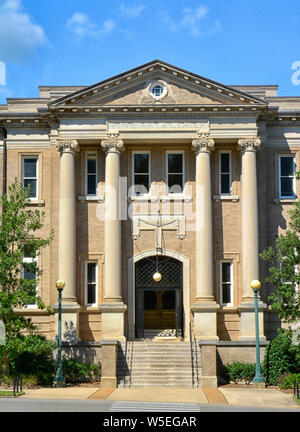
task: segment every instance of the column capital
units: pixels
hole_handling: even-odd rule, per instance
[[[259,148],[261,144],[261,139],[257,137],[243,137],[239,139],[238,142],[239,149],[245,152],[248,151],[255,152],[260,149]]]
[[[214,150],[214,148],[215,142],[213,138],[211,138],[209,134],[199,134],[197,138],[192,140],[192,148],[197,154],[200,153],[209,153]]]
[[[75,154],[75,153],[80,151],[80,147],[77,140],[73,139],[59,139],[57,140],[56,141],[56,149],[61,153],[71,153]]]
[[[121,151],[124,151],[124,141],[119,138],[118,134],[108,134],[106,138],[102,140],[101,145],[103,150],[107,153],[115,153],[120,154]]]

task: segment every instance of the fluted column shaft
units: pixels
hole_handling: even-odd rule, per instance
[[[257,179],[256,158],[256,153],[259,148],[261,141],[257,138],[243,138],[239,140],[239,145],[242,151],[242,246],[243,278],[243,292],[242,301],[253,300],[253,293],[250,286],[251,281],[259,278],[259,238],[258,215]]]
[[[105,258],[105,275],[104,302],[122,302],[121,281],[121,221],[119,215],[120,211],[119,206],[119,189],[120,167],[120,154],[124,147],[123,141],[112,136],[102,141],[102,148],[106,151],[105,182]]]
[[[59,279],[65,280],[65,286],[62,298],[64,302],[76,303],[76,223],[75,200],[75,155],[80,149],[76,140],[59,140],[56,145],[57,149],[60,153],[60,185],[59,208]]]
[[[193,140],[192,145],[196,152],[196,261],[197,277],[196,302],[209,302],[214,301],[213,286],[213,234],[211,180],[210,153],[214,148],[214,140],[208,136],[202,135],[197,139]]]

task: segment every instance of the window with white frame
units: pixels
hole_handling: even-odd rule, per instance
[[[97,281],[98,267],[96,262],[87,262],[86,265],[86,278],[85,297],[85,301],[86,305],[90,306],[93,305],[97,305],[98,300],[97,299]]]
[[[24,249],[23,260],[22,273],[22,277],[24,281],[24,286],[31,294],[32,288],[36,288],[36,295],[38,294],[37,275],[37,266],[38,258],[36,252],[31,250],[25,245]],[[26,302],[26,307],[37,307],[36,299],[35,301],[30,301]]]
[[[282,199],[291,198],[295,198],[295,173],[296,169],[295,162],[295,155],[280,155],[279,158],[279,197]]]
[[[232,179],[231,158],[231,153],[229,152],[220,152],[219,159],[219,184],[220,194],[223,195],[231,195],[232,191]]]
[[[86,155],[86,194],[89,195],[97,195],[98,176],[97,159],[97,153],[95,152],[87,152]]]
[[[133,169],[133,195],[144,195],[150,192],[151,177],[150,168],[150,152],[133,152],[133,163],[132,161]]]
[[[37,199],[38,197],[38,157],[36,156],[24,156],[22,159],[22,179],[23,187],[27,189],[30,185],[30,194],[29,198],[33,199]]]
[[[222,261],[220,264],[220,301],[221,305],[225,306],[228,305],[233,305],[233,266],[232,262],[228,261]]]
[[[166,178],[168,189],[168,194],[182,194],[184,191],[185,176],[184,173],[184,152],[180,151],[175,152],[167,152],[166,164],[167,180]]]

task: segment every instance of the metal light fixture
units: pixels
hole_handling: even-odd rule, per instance
[[[155,282],[160,282],[162,278],[162,276],[160,272],[158,270],[158,255],[156,255],[156,271],[153,275],[153,278]]]
[[[261,284],[259,280],[253,280],[250,284],[250,285],[254,292],[255,317],[255,321],[256,343],[256,369],[255,376],[253,380],[253,386],[256,387],[265,387],[264,379],[263,378],[261,369],[260,358],[259,336],[259,330],[258,309],[258,292],[261,287]]]
[[[57,362],[57,366],[56,375],[54,379],[53,385],[57,387],[61,387],[64,386],[65,382],[62,371],[61,345],[61,332],[62,334],[61,328],[61,324],[62,318],[61,320],[62,308],[62,292],[65,286],[65,284],[64,280],[57,280],[56,283],[56,287],[58,291],[59,295],[58,302],[58,341]]]

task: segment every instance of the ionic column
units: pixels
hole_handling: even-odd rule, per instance
[[[241,181],[242,185],[242,258],[243,288],[242,299],[239,306],[240,312],[240,339],[255,339],[254,309],[254,296],[250,285],[251,281],[259,279],[259,233],[258,210],[257,174],[256,161],[256,154],[259,149],[261,144],[261,139],[254,137],[246,137],[239,139],[238,144],[242,152],[242,177]],[[263,310],[267,306],[259,301],[259,319],[260,337],[264,339]]]
[[[120,189],[119,185],[120,173],[120,155],[124,148],[124,142],[114,135],[111,135],[104,139],[101,144],[103,149],[106,153],[105,174],[105,204],[104,255],[104,301],[100,307],[102,311],[102,337],[122,339],[124,336],[124,313],[126,309],[122,299],[121,280],[121,229],[120,210],[119,206],[120,200]]]
[[[214,140],[208,135],[201,135],[192,141],[192,147],[196,152],[196,276],[196,300],[192,308],[194,312],[194,329],[196,337],[200,339],[217,339],[216,318],[216,310],[218,307],[214,300],[213,271],[213,231],[212,206],[210,154],[214,149]]]
[[[251,281],[255,279],[259,279],[259,254],[258,231],[258,208],[257,185],[256,158],[256,153],[260,146],[261,142],[259,138],[242,138],[237,141],[242,152],[242,233],[243,287],[243,294],[242,301],[253,300],[253,293],[250,286]]]
[[[63,339],[71,337],[71,335],[76,336],[78,324],[77,313],[79,307],[76,297],[76,220],[75,197],[75,155],[80,149],[79,145],[76,140],[68,139],[57,140],[56,147],[60,154],[60,181],[59,204],[59,254],[58,259],[59,263],[58,274],[58,278],[65,280],[65,285],[62,296],[63,306]]]

